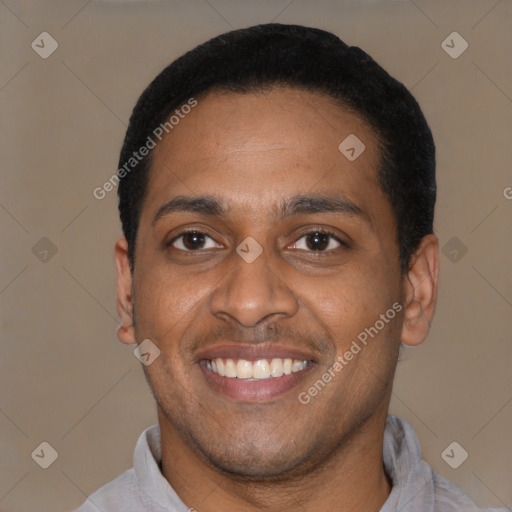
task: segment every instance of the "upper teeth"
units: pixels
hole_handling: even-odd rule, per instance
[[[218,374],[229,378],[250,379],[266,379],[272,377],[279,377],[300,371],[306,368],[308,362],[289,358],[282,359],[280,358],[275,358],[269,361],[265,359],[254,361],[250,361],[242,359],[237,360],[217,358],[212,360],[207,360],[206,365],[208,369]]]

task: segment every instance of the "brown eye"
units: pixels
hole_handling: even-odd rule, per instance
[[[213,242],[213,239],[208,235],[200,231],[188,231],[180,234],[171,240],[168,245],[180,250],[187,251],[196,251],[211,248],[216,248],[215,244],[205,247],[205,245],[208,239]]]
[[[292,248],[303,250],[318,252],[327,252],[335,249],[341,246],[348,247],[346,243],[345,243],[334,234],[323,230],[316,230],[304,234],[297,240]],[[303,239],[307,241],[304,243],[298,243]]]
[[[324,250],[329,246],[330,236],[324,233],[316,232],[306,236],[306,240],[307,240],[306,244],[310,250]]]

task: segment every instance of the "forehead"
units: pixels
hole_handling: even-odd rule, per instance
[[[381,193],[376,175],[380,159],[375,132],[358,116],[339,107],[335,100],[320,94],[293,88],[276,87],[269,91],[243,94],[219,91],[213,91],[197,98],[198,105],[179,120],[154,150],[145,204],[153,205],[178,195],[190,195],[209,193],[225,197],[229,207],[241,207],[248,216],[255,209],[261,210],[263,200],[268,199],[275,212],[275,203],[299,192],[331,193],[337,190],[346,198],[362,205]]]
[[[171,127],[164,139],[155,150],[156,156],[165,150],[183,143],[185,139],[194,134],[200,140],[195,141],[209,143],[220,142],[228,136],[231,144],[238,143],[248,145],[249,141],[256,144],[259,137],[264,136],[267,149],[284,149],[294,142],[306,149],[314,145],[318,146],[319,139],[323,139],[325,143],[334,143],[334,150],[339,145],[335,143],[339,137],[351,130],[355,131],[372,146],[376,141],[376,135],[371,126],[363,120],[361,116],[345,107],[338,101],[330,96],[293,87],[275,86],[269,89],[247,93],[236,93],[220,90],[207,91],[197,99],[197,106],[190,112],[179,117],[172,116],[176,125]],[[273,140],[269,140],[268,134],[272,136]],[[369,148],[372,154],[374,148]]]

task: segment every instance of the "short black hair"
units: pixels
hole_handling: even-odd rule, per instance
[[[140,215],[147,190],[152,152],[136,159],[132,156],[154,138],[155,128],[164,124],[173,111],[198,96],[214,89],[243,93],[256,92],[280,85],[297,88],[330,96],[343,108],[355,113],[372,128],[379,142],[380,158],[378,177],[381,188],[389,198],[395,215],[401,272],[408,270],[411,256],[424,236],[433,232],[434,209],[436,198],[435,147],[430,129],[417,102],[405,86],[392,77],[360,48],[346,44],[334,34],[315,28],[293,25],[269,23],[231,31],[213,38],[182,55],[162,71],[143,92],[133,110],[120,155],[118,170],[119,182],[119,211],[124,235],[128,242],[128,255],[132,272],[135,264],[135,246]]]

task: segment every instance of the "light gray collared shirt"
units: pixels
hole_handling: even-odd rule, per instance
[[[393,486],[390,494],[380,512],[511,512],[512,508],[479,508],[458,487],[434,472],[430,466],[421,459],[420,445],[412,426],[403,419],[388,414],[383,443],[383,456],[385,469],[391,480]],[[93,493],[89,498],[76,512],[187,512],[191,510],[182,501],[160,471],[161,452],[160,432],[158,424],[145,429],[139,438],[134,453],[134,466]]]

